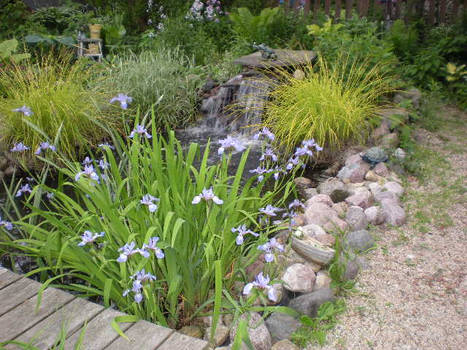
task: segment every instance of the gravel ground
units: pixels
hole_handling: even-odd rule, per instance
[[[339,322],[335,329],[329,333],[327,345],[323,347],[309,346],[308,350],[319,349],[467,349],[467,210],[466,206],[467,170],[467,115],[453,108],[444,107],[443,126],[436,133],[420,129],[416,130],[416,139],[427,151],[425,162],[427,176],[423,182],[413,177],[408,177],[405,198],[405,206],[408,213],[408,223],[400,228],[373,231],[378,246],[367,255],[368,267],[359,275],[355,293],[346,297],[347,311],[339,317]]]

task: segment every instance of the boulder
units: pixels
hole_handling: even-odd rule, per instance
[[[389,175],[389,171],[385,163],[381,162],[375,166],[373,170],[375,174],[380,176],[385,177]]]
[[[218,346],[224,344],[229,336],[229,328],[223,325],[218,325],[215,330],[213,340],[213,344],[214,346]],[[211,333],[211,327],[208,327],[205,332],[204,339],[208,341],[210,341]]]
[[[406,215],[404,209],[400,206],[394,200],[388,199],[384,199],[381,201],[381,205],[385,222],[391,225],[395,226],[399,226],[403,225],[406,221]]]
[[[287,268],[285,272],[282,277],[284,283],[284,287],[288,290],[294,292],[299,292],[304,293],[312,291],[316,276],[314,271],[308,266],[304,264],[293,264]]]
[[[323,235],[319,235],[314,238],[325,246],[329,247],[333,247],[336,241],[335,237],[333,235],[329,234],[325,234]]]
[[[326,233],[322,227],[318,225],[314,224],[311,224],[300,227],[299,226],[296,230],[296,234],[295,232],[294,235],[300,238],[301,237],[306,236],[310,238],[316,238],[316,236],[322,235],[326,235]]]
[[[271,336],[262,318],[258,313],[254,312],[250,312],[240,316],[240,319],[248,320],[248,334],[253,346],[254,346],[255,350],[270,350],[272,343]],[[237,323],[231,328],[230,333],[230,339],[234,339],[238,328]]]
[[[332,280],[331,279],[327,271],[321,270],[323,271],[319,271],[316,275],[315,286],[314,284],[313,290],[317,291],[316,290],[324,288],[329,288]]]
[[[345,230],[348,226],[346,222],[340,219],[335,211],[327,205],[323,203],[319,202],[314,202],[306,208],[304,215],[306,224],[315,224],[320,226],[326,231],[331,231],[336,229],[336,227],[341,230]]]
[[[316,263],[320,265],[325,265],[329,263],[335,255],[335,250],[325,245],[316,239],[307,237],[303,237],[302,240],[292,236],[292,248],[300,255],[304,257],[306,261],[310,261]]]
[[[347,212],[345,220],[349,225],[351,230],[357,231],[360,230],[366,229],[368,225],[368,221],[362,208],[358,206],[350,206]]]
[[[347,259],[345,267],[345,270],[343,278],[345,281],[349,281],[355,279],[357,276],[360,270],[360,266],[357,261],[357,259],[353,258],[355,259]]]
[[[420,106],[421,99],[422,95],[420,91],[420,90],[413,88],[406,91],[402,91],[395,94],[394,99],[394,103],[398,104],[404,100],[408,99],[412,102],[412,106],[418,109]]]
[[[320,183],[317,187],[317,191],[321,194],[325,194],[330,196],[335,190],[345,190],[345,184],[341,181],[338,179],[334,178],[330,178],[325,181]]]
[[[310,187],[303,190],[303,197],[306,201],[307,200],[318,194],[318,192],[316,188],[314,188]]]
[[[360,160],[359,162],[344,166],[338,173],[338,178],[342,180],[345,184],[349,182],[354,183],[363,182],[365,175],[370,168],[369,164]]]
[[[406,157],[406,152],[401,148],[397,148],[394,152],[393,154],[396,159],[402,162]]]
[[[346,212],[348,209],[348,204],[345,202],[338,202],[340,203],[335,203],[332,207],[333,210],[336,211],[336,212],[340,218],[345,217]]]
[[[365,176],[365,180],[373,182],[383,183],[385,181],[384,177],[381,176],[376,174],[373,170],[371,170],[367,172]],[[380,162],[379,164],[381,164]]]
[[[323,194],[318,194],[309,199],[305,202],[305,207],[307,207],[313,203],[323,203],[329,206],[330,207],[334,204],[331,199],[329,195]]]
[[[186,335],[194,338],[198,338],[202,339],[203,337],[203,331],[201,327],[196,325],[192,325],[188,326],[185,326],[180,329],[179,332]]]
[[[384,223],[384,217],[383,212],[381,208],[377,206],[374,206],[367,208],[364,212],[367,220],[370,224],[375,225],[379,225],[383,223]]]
[[[287,338],[276,343],[272,346],[271,350],[300,350],[300,348],[289,340]]]
[[[386,191],[392,192],[397,196],[399,197],[403,195],[404,191],[404,188],[398,183],[394,181],[391,181],[384,184],[383,189],[388,190]]]
[[[390,133],[390,124],[387,119],[383,119],[380,125],[372,131],[371,138],[373,140],[376,142],[377,142],[384,136]]]
[[[351,196],[346,199],[347,204],[350,206],[358,206],[364,209],[365,209],[371,206],[373,202],[373,197],[371,193],[366,189],[362,190],[360,190]]]
[[[295,318],[287,314],[282,313],[278,312],[273,312],[265,321],[266,325],[272,338],[272,342],[274,343],[278,341],[290,338],[291,334],[297,330],[301,326],[301,322]]]
[[[293,180],[295,184],[297,190],[300,195],[300,196],[304,197],[305,195],[305,190],[311,187],[312,187],[312,182],[310,179],[303,177],[298,177]]]
[[[365,251],[373,247],[375,243],[373,238],[367,230],[359,230],[357,231],[353,231],[348,233],[345,238],[345,245],[351,249],[356,252],[360,252]]]
[[[396,204],[396,205],[400,205],[400,201],[398,196],[393,192],[385,190],[381,190],[380,192],[376,193],[374,197],[377,202],[382,203],[383,200],[390,201]]]
[[[382,137],[381,142],[381,146],[386,149],[396,148],[399,144],[399,138],[397,133],[393,132]]]
[[[290,307],[300,313],[306,315],[310,317],[316,317],[318,309],[323,303],[327,302],[331,302],[335,301],[335,297],[333,291],[329,288],[322,288],[311,293],[305,294],[295,298],[290,301],[289,306]]]
[[[360,153],[358,153],[356,154],[350,155],[350,156],[346,158],[345,162],[345,166],[348,166],[353,164],[360,163],[362,160]]]

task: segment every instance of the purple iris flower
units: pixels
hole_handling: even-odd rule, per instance
[[[132,288],[124,291],[123,294],[124,297],[128,295],[131,292],[135,293],[134,297],[134,301],[139,304],[143,299],[142,288],[143,290],[143,283],[155,281],[157,278],[156,276],[148,272],[146,272],[144,268],[143,269],[139,271],[130,277],[134,280],[133,281]]]
[[[121,254],[117,260],[117,262],[122,263],[126,262],[130,256],[140,253],[139,254],[146,258],[149,257],[149,253],[146,251],[142,249],[135,249],[136,245],[136,244],[133,240],[131,243],[127,244],[117,250],[122,253]]]
[[[99,177],[94,168],[92,165],[85,165],[84,170],[85,171],[78,172],[75,177],[75,181],[77,181],[84,175],[91,179],[96,181],[99,182]]]
[[[296,208],[302,208],[302,209],[306,207],[304,205],[300,200],[296,199],[289,204],[289,209]]]
[[[104,159],[100,159],[98,163],[98,166],[103,170],[105,170],[109,168],[110,164]]]
[[[212,187],[208,189],[204,188],[201,193],[193,198],[192,203],[192,204],[196,204],[200,203],[201,199],[204,199],[206,202],[211,200],[216,204],[220,205],[223,204],[223,200],[219,199],[213,192],[213,191]]]
[[[147,139],[151,139],[152,137],[152,135],[148,133],[146,128],[145,128],[141,125],[136,125],[135,129],[130,133],[129,137],[132,138],[136,135],[135,134],[146,137]]]
[[[313,152],[309,149],[306,147],[297,147],[297,148],[294,154],[295,157],[309,156],[311,157],[313,156]]]
[[[296,156],[289,159],[286,166],[286,170],[289,171],[291,170],[300,163],[300,159]]]
[[[154,281],[158,278],[154,275],[148,272],[146,272],[144,268],[143,269],[139,271],[130,277],[133,279],[140,282],[140,283],[136,285],[141,285],[141,283]],[[139,287],[138,291],[140,289]]]
[[[262,154],[259,160],[262,161],[269,159],[270,159],[274,162],[277,162],[278,158],[276,154],[275,154],[271,148],[267,148]]]
[[[31,109],[25,105],[22,106],[22,107],[11,110],[14,112],[19,112],[23,114],[23,115],[28,117],[32,115],[33,113]]]
[[[82,234],[81,239],[82,241],[77,245],[80,246],[84,246],[87,244],[92,244],[97,238],[102,237],[106,234],[103,232],[93,234],[91,231],[84,231],[83,236]]]
[[[148,208],[151,213],[155,212],[158,208],[158,205],[153,202],[157,202],[161,201],[157,198],[149,194],[147,194],[143,196],[143,197],[140,201],[141,204],[148,206]]]
[[[258,168],[248,171],[251,173],[259,174],[258,175],[258,179],[257,177],[258,182],[259,182],[263,181],[264,177],[263,173],[264,174],[269,172],[269,170],[260,166],[256,167]]]
[[[158,259],[160,259],[164,258],[165,255],[163,251],[158,247],[157,246],[157,242],[159,241],[159,237],[152,237],[151,239],[150,237],[148,244],[143,244],[142,250],[152,250],[155,254]]]
[[[276,238],[271,238],[270,241],[262,245],[258,246],[258,249],[264,251],[265,253],[265,261],[269,263],[270,262],[274,261],[274,250],[278,250],[279,252],[283,252],[284,250],[284,246],[277,241]]]
[[[271,141],[274,141],[275,139],[275,135],[266,127],[264,127],[264,128],[253,136],[254,139],[257,140],[261,139],[264,136]]]
[[[268,205],[264,208],[260,208],[259,211],[264,214],[270,217],[276,216],[277,215],[276,212],[282,210],[279,208],[275,207],[271,205]]]
[[[9,231],[13,229],[13,226],[11,222],[4,220],[3,221],[1,217],[0,218],[0,227],[2,226],[7,230]]]
[[[270,279],[268,275],[264,276],[262,272],[260,272],[256,277],[254,281],[247,284],[245,286],[243,290],[243,294],[245,295],[249,295],[250,294],[252,289],[255,288],[267,291],[268,298],[273,302],[277,302],[277,296],[274,289],[270,284],[269,286],[270,280]]]
[[[126,110],[128,108],[128,104],[132,102],[133,99],[127,95],[120,93],[115,97],[113,97],[110,101],[111,104],[115,102],[119,102],[121,107],[121,108]]]
[[[25,145],[21,142],[17,143],[16,143],[13,148],[10,149],[11,152],[23,152],[30,149],[29,147]]]
[[[93,163],[93,160],[88,156],[87,155],[83,161],[82,160],[82,165],[89,165]]]
[[[31,193],[32,191],[32,189],[30,185],[29,184],[25,184],[17,191],[16,196],[16,197],[20,197],[25,193]]]
[[[42,151],[49,149],[52,151],[56,151],[56,147],[54,145],[50,145],[48,142],[42,142],[36,150],[35,153],[35,155],[40,155]]]
[[[46,197],[48,200],[52,200],[55,196],[56,195],[52,192],[46,192]]]
[[[225,152],[233,151],[238,152],[245,150],[245,146],[241,143],[239,139],[235,138],[234,138],[229,135],[226,139],[219,140],[219,144],[222,146],[218,149],[218,154],[221,155]]]
[[[240,245],[244,243],[244,237],[246,234],[250,234],[256,237],[259,237],[259,234],[247,229],[246,225],[242,225],[235,228],[230,229],[233,233],[237,233],[236,242],[237,245]]]
[[[107,147],[111,149],[112,150],[116,149],[115,148],[115,147],[111,145],[107,142],[103,143],[102,143],[98,145],[99,148],[104,149]]]

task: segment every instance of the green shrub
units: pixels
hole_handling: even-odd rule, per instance
[[[202,81],[200,77],[200,70],[194,66],[194,62],[177,49],[167,49],[162,47],[154,52],[145,51],[138,54],[130,54],[117,57],[110,66],[104,78],[98,82],[101,89],[118,93],[125,93],[133,98],[133,106],[138,107],[142,113],[147,113],[156,102],[160,100],[156,107],[157,124],[160,129],[166,126],[178,127],[183,125],[194,118],[197,112],[197,89]]]
[[[81,165],[71,163],[61,170],[57,190],[43,185],[36,186],[28,201],[31,213],[13,224],[23,232],[25,239],[3,244],[40,260],[42,266],[53,274],[52,281],[64,275],[82,280],[82,284],[73,283],[65,287],[89,296],[100,296],[106,305],[113,304],[121,310],[164,325],[177,326],[189,320],[198,311],[211,311],[212,299],[210,292],[216,287],[217,308],[223,291],[227,293],[233,290],[235,281],[244,281],[244,268],[256,260],[259,254],[256,244],[266,242],[268,235],[278,229],[260,220],[259,209],[267,204],[284,205],[284,201],[290,193],[292,182],[282,179],[266,190],[265,183],[272,174],[268,174],[265,180],[260,182],[255,177],[247,180],[242,179],[248,151],[243,154],[234,175],[228,175],[230,156],[225,156],[215,165],[208,165],[209,147],[200,155],[198,145],[192,144],[185,151],[171,132],[166,139],[159,136],[153,123],[151,143],[139,135],[127,141],[114,136],[115,145],[119,151],[119,163],[110,149],[103,151],[105,160],[111,165],[105,170],[95,170],[100,180],[96,182],[84,174],[76,178]],[[139,249],[154,235],[160,238],[157,246],[166,256],[157,258],[148,248],[151,257],[144,257],[139,253],[127,257],[127,262],[118,262],[120,247],[134,241]],[[157,280],[145,283],[142,292],[143,300],[139,303],[134,300],[135,294],[123,295],[125,290],[132,288],[132,276],[142,269],[157,276]],[[244,224],[261,235],[257,238],[247,234],[244,244],[236,245],[236,235],[231,229]],[[211,188],[223,203],[202,200],[197,204],[191,202],[204,188]],[[81,234],[86,230],[96,233],[105,233],[96,242],[79,246]],[[41,190],[55,194],[52,200],[45,199],[40,205],[32,206],[33,198],[41,195]],[[147,193],[160,199],[152,202],[158,206],[152,209],[140,201]],[[199,155],[200,165],[195,166]],[[252,294],[252,302],[258,297]]]
[[[91,70],[85,69],[84,65],[71,63],[70,56],[64,55],[56,58],[52,54],[43,57],[38,63],[28,62],[22,65],[14,64],[0,70],[0,99],[0,137],[8,146],[16,142],[23,142],[34,151],[41,142],[46,141],[50,142],[58,138],[57,149],[73,159],[78,155],[89,145],[101,140],[106,133],[103,129],[96,127],[96,122],[116,125],[117,121],[109,116],[107,108],[110,108],[108,102],[111,96],[107,93],[100,93],[87,87],[87,80],[91,74]],[[30,116],[26,116],[21,113],[12,111],[22,106],[28,106],[34,113]]]
[[[314,138],[318,144],[323,145],[330,149],[337,148],[350,139],[363,137],[368,129],[368,123],[378,109],[378,104],[382,96],[391,90],[389,83],[390,79],[383,73],[384,67],[374,66],[370,69],[367,62],[352,60],[345,56],[341,56],[341,65],[328,66],[324,61],[320,59],[318,72],[314,72],[311,66],[305,67],[305,77],[301,79],[294,78],[287,72],[282,72],[277,82],[271,81],[273,88],[270,100],[266,102],[264,124],[276,134],[277,139],[286,149],[290,151],[303,140]]]

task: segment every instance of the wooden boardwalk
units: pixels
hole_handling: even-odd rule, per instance
[[[42,295],[41,306],[36,312],[35,308],[41,284],[37,282],[0,267],[0,343],[13,340],[29,343],[42,350],[51,349],[60,337],[60,332],[66,332],[66,341],[64,349],[73,349],[80,337],[81,332],[84,326],[85,331],[80,350],[99,350],[103,349],[118,350],[203,350],[208,348],[208,343],[203,340],[192,338],[169,329],[144,321],[139,321],[135,323],[121,323],[120,327],[130,339],[129,341],[119,336],[110,325],[112,319],[124,314],[115,310],[104,307],[55,288],[47,288]],[[0,349],[22,349],[18,345],[8,344]]]

